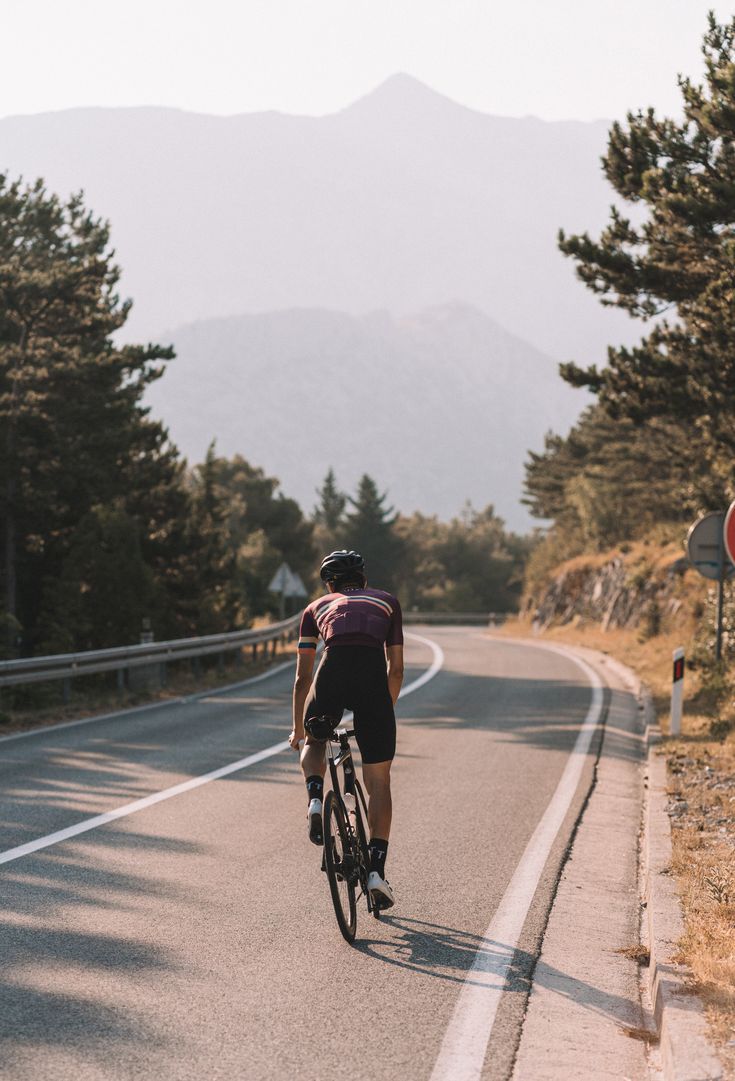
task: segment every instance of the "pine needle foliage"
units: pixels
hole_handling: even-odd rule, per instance
[[[575,262],[578,276],[604,305],[619,307],[651,327],[636,347],[609,348],[607,366],[563,364],[560,373],[571,385],[589,388],[598,398],[566,438],[549,434],[542,454],[531,454],[526,469],[526,502],[534,515],[555,523],[546,545],[549,551],[599,548],[641,535],[658,523],[683,524],[702,511],[719,508],[735,497],[735,182],[735,18],[721,25],[711,13],[702,46],[706,72],[701,86],[681,76],[682,119],[660,118],[652,108],[629,113],[625,123],[613,123],[601,167],[620,200],[600,236],[559,234],[559,247]],[[544,565],[544,552],[535,552],[534,564]]]

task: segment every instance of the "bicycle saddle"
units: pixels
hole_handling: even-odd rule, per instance
[[[324,741],[330,739],[334,733],[339,723],[339,719],[328,716],[309,717],[305,722],[305,730],[311,737],[317,740]]]

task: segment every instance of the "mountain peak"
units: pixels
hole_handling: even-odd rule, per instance
[[[405,111],[417,108],[424,108],[440,105],[460,109],[464,107],[410,74],[403,72],[399,72],[390,76],[372,90],[342,110],[343,113],[376,109],[381,110],[388,109]]]

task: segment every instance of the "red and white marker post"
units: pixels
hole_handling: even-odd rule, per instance
[[[724,554],[723,565],[728,559],[731,564],[735,564],[735,500],[726,511],[723,527],[723,544]],[[725,567],[720,577],[718,593],[717,628],[717,639],[716,660],[721,660],[721,647],[723,615]]]
[[[685,668],[685,653],[683,648],[678,648],[673,651],[673,665],[670,718],[670,735],[675,736],[680,735],[683,704],[683,680]]]

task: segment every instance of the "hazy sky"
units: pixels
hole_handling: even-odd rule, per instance
[[[678,112],[677,71],[698,76],[701,70],[699,47],[707,10],[713,8],[722,19],[731,17],[735,6],[705,0],[269,0],[33,0],[0,0],[0,116],[79,106],[157,104],[223,114],[268,109],[315,114],[333,111],[355,99],[395,72],[404,70],[454,99],[487,112],[514,116],[533,114],[547,119],[612,117],[649,103],[666,112]]]

